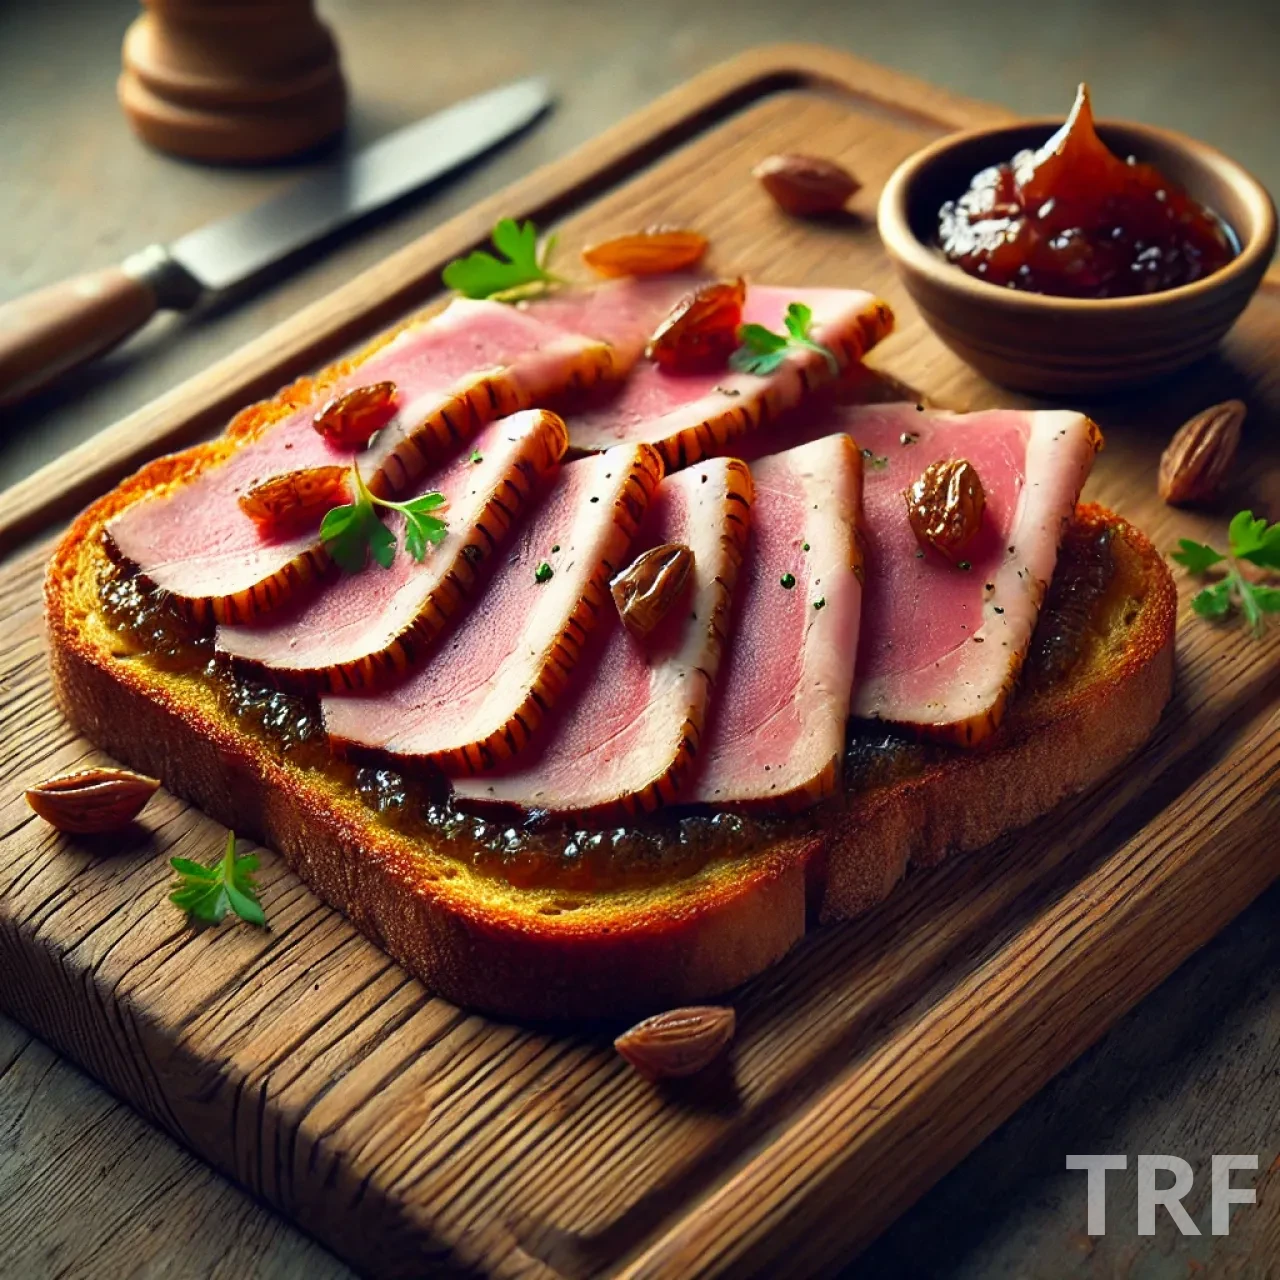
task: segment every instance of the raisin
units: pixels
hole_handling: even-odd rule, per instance
[[[238,498],[240,509],[256,522],[278,531],[299,531],[318,521],[328,510],[349,500],[347,467],[332,465],[297,470],[280,474],[252,487]]]
[[[696,289],[682,299],[656,329],[646,349],[646,355],[667,372],[697,372],[722,367],[739,344],[738,336],[746,293],[745,281],[738,280],[714,282]]]
[[[349,390],[330,399],[316,415],[313,424],[317,432],[333,445],[346,448],[364,448],[373,434],[388,423],[397,411],[398,397],[396,383],[389,381],[382,381]]]

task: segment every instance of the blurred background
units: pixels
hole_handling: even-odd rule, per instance
[[[113,354],[17,409],[0,410],[0,489],[179,383],[479,198],[579,144],[701,69],[753,44],[785,40],[826,42],[955,90],[1030,114],[1065,113],[1078,80],[1088,79],[1099,114],[1163,124],[1220,146],[1280,192],[1280,4],[1271,0],[732,0],[318,0],[339,41],[351,99],[346,147],[360,147],[455,100],[534,72],[551,78],[560,102],[550,119],[436,194],[408,201],[271,287],[184,320],[164,317]],[[1280,1006],[1280,896],[1271,892],[953,1173],[873,1250],[866,1275],[1084,1275],[1090,1242],[1061,1225],[1083,1222],[1084,1179],[1060,1172],[1060,1152],[1075,1147],[1071,1116],[1094,1115],[1084,1150],[1164,1150],[1153,1137],[1191,1106],[1226,1114],[1241,1089],[1258,1090],[1259,1043],[1280,1043],[1271,1011]],[[0,1274],[347,1276],[343,1266],[151,1129],[12,1023],[0,1018]],[[132,134],[115,102],[121,38],[138,11],[136,0],[0,0],[0,301],[109,262],[263,200],[316,162],[214,169],[149,151]],[[1170,1268],[1142,1274],[1187,1275],[1187,1259],[1166,1258]],[[1224,1010],[1217,1023],[1196,1016],[1212,1006]]]

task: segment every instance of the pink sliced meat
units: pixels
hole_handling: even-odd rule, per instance
[[[838,430],[851,434],[866,455],[864,492],[867,538],[867,576],[854,702],[855,715],[905,725],[921,735],[959,744],[977,744],[997,726],[1026,654],[1043,595],[1053,573],[1059,545],[1102,439],[1091,420],[1075,412],[993,410],[964,415],[920,409],[906,403],[819,408],[802,412],[784,428],[788,438]],[[970,461],[979,474],[987,498],[982,528],[955,565],[918,545],[909,523],[903,493],[931,463],[950,459]]]
[[[861,521],[862,458],[847,435],[834,435],[764,458],[750,465],[755,487],[751,539],[738,590],[732,638],[715,697],[699,773],[685,799],[715,805],[799,809],[832,795],[838,785],[848,717],[862,604]]]
[[[315,528],[289,537],[272,537],[238,507],[240,494],[272,477],[293,470],[358,461],[363,475],[375,492],[401,493],[433,463],[460,446],[480,426],[576,385],[621,373],[612,348],[596,339],[569,334],[527,312],[497,303],[459,299],[437,316],[409,327],[338,378],[324,392],[285,413],[249,439],[225,439],[228,457],[195,477],[126,510],[107,528],[117,552],[201,618],[211,615],[221,622],[245,621],[275,607],[329,566]],[[385,380],[394,381],[400,394],[398,414],[378,435],[372,447],[355,452],[329,444],[312,426],[316,411],[331,394]]]
[[[552,482],[568,444],[563,420],[548,411],[531,409],[483,428],[470,448],[423,482],[421,492],[441,492],[448,505],[438,513],[448,522],[447,536],[418,562],[404,551],[404,518],[395,512],[388,521],[401,550],[387,570],[371,563],[362,572],[345,576],[299,606],[276,612],[260,624],[219,627],[215,647],[238,661],[258,665],[291,685],[342,690],[372,687],[412,666],[476,586],[480,567],[501,545],[517,516]]]
[[[521,304],[542,322],[571,334],[588,334],[611,345],[622,368],[629,369],[640,359],[651,336],[659,324],[685,295],[704,281],[688,273],[648,277],[616,279],[590,288],[567,290]]]
[[[827,359],[813,350],[797,350],[777,371],[765,376],[723,370],[688,374],[668,373],[651,361],[639,361],[617,395],[581,413],[567,413],[572,446],[581,449],[603,449],[622,442],[646,441],[660,450],[669,472],[707,456],[734,451],[736,440],[800,401],[808,390],[834,377]],[[787,306],[794,301],[807,304],[813,311],[813,337],[832,351],[841,369],[857,361],[892,329],[893,316],[886,304],[868,293],[853,290],[785,288],[753,285],[748,289],[743,323],[757,323],[782,333]]]
[[[868,583],[854,708],[857,715],[908,725],[933,737],[972,745],[995,729],[1025,657],[1043,597],[1054,570],[1059,545],[1102,439],[1095,425],[1082,414],[1065,411],[992,411],[963,415],[917,410],[912,405],[849,407],[839,421],[874,458],[867,468],[864,494],[868,531]],[[977,469],[987,498],[983,526],[956,568],[932,549],[922,554],[910,527],[903,493],[931,462],[965,458]]]
[[[691,586],[652,635],[642,640],[627,630],[616,616],[601,625],[577,669],[571,689],[525,750],[497,771],[458,780],[454,792],[464,801],[624,819],[652,810],[674,799],[698,758],[711,692],[729,623],[730,602],[748,534],[752,486],[749,469],[740,461],[719,459],[694,466],[664,481],[637,542],[636,551],[668,543],[685,544],[694,554]]]
[[[621,566],[662,477],[661,462],[654,449],[629,445],[564,466],[555,486],[522,529],[511,552],[460,624],[440,642],[433,657],[403,683],[373,696],[328,695],[322,699],[325,727],[333,740],[431,760],[452,776],[485,770],[518,751],[565,687],[590,631],[612,606],[607,584]]]

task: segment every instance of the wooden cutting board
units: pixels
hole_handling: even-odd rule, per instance
[[[608,1027],[562,1033],[495,1023],[437,1000],[307,891],[273,854],[263,854],[269,932],[229,926],[196,934],[165,901],[168,855],[210,858],[222,836],[213,822],[162,792],[130,848],[109,850],[59,837],[26,810],[23,786],[99,757],[69,730],[50,702],[39,616],[45,543],[14,553],[0,569],[0,1004],[183,1142],[367,1271],[403,1277],[438,1271],[553,1277],[808,1273],[848,1257],[1279,875],[1280,630],[1257,642],[1239,626],[1212,627],[1183,609],[1176,696],[1151,743],[1126,770],[1037,824],[976,855],[909,878],[885,906],[854,924],[820,931],[734,998],[740,1028],[730,1073],[661,1090],[643,1083],[610,1052]],[[901,322],[874,362],[946,406],[1023,403],[971,374],[925,330],[886,263],[873,224],[878,189],[900,159],[943,132],[1005,116],[840,53],[775,46],[712,70],[579,151],[419,241],[254,344],[90,443],[0,501],[0,545],[10,551],[146,457],[215,429],[231,410],[344,349],[438,292],[442,263],[481,240],[499,215],[530,216],[561,231],[564,257],[589,239],[658,222],[695,225],[712,235],[716,264],[774,283],[862,286],[884,293]],[[1274,274],[1216,358],[1145,393],[1088,405],[1109,435],[1089,490],[1168,546],[1181,534],[1221,538],[1238,505],[1280,516],[1280,281]],[[1154,496],[1155,460],[1172,430],[1193,411],[1235,394],[1251,405],[1235,487],[1218,511],[1195,516],[1170,512]],[[840,158],[865,182],[848,218],[819,225],[784,219],[748,176],[756,159],[789,148]]]

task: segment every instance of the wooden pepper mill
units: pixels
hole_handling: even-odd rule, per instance
[[[143,0],[146,11],[132,23],[123,42],[123,68],[118,87],[121,104],[134,130],[152,146],[196,160],[210,162],[264,162],[298,154],[338,134],[345,121],[346,94],[336,46],[328,28],[316,16],[313,0]]]

